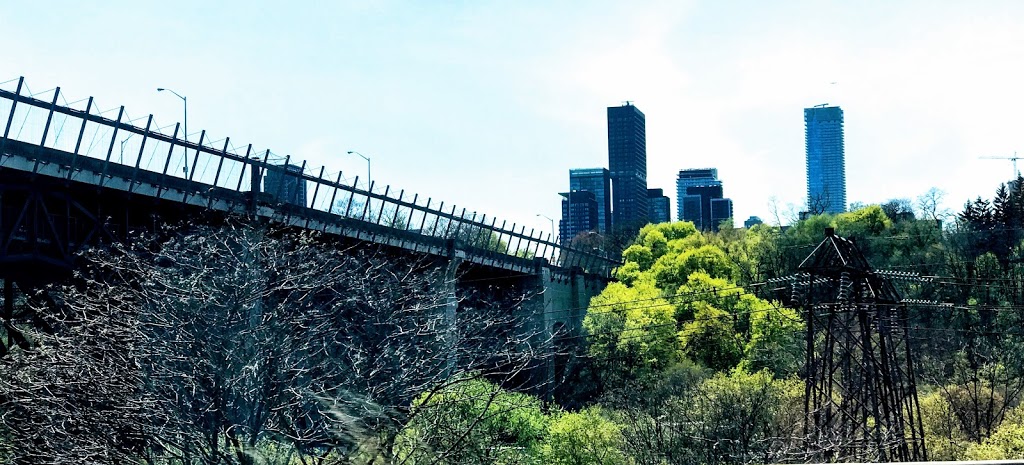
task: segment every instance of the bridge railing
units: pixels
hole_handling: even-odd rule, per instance
[[[524,258],[541,257],[563,267],[581,267],[590,272],[608,275],[619,262],[595,251],[561,246],[555,238],[521,224],[502,220],[461,207],[375,183],[343,178],[340,171],[332,174],[322,166],[317,169],[301,161],[247,144],[235,144],[229,137],[219,138],[204,131],[185,135],[181,123],[161,125],[150,115],[129,115],[124,106],[104,108],[93,98],[68,101],[59,87],[33,93],[23,78],[0,82],[0,153],[9,139],[73,154],[68,180],[74,180],[75,164],[81,156],[101,160],[105,176],[109,165],[128,167],[134,172],[133,183],[140,171],[158,173],[166,183],[201,185],[214,195],[209,186],[236,192],[262,192],[261,196],[300,214],[309,209],[424,236],[456,240],[462,246],[493,254]]]

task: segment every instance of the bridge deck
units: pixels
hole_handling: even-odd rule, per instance
[[[22,77],[13,92],[0,87],[0,169],[16,170],[31,179],[41,176],[50,179],[88,185],[216,211],[253,214],[294,226],[435,254],[452,254],[450,241],[454,240],[466,261],[524,272],[537,268],[534,258],[545,258],[555,269],[583,268],[586,272],[607,277],[618,262],[590,251],[565,247],[533,230],[470,212],[427,199],[425,206],[415,194],[410,201],[403,190],[395,197],[390,186],[376,190],[373,184],[360,186],[358,177],[349,184],[343,183],[340,174],[332,181],[323,168],[315,176],[303,161],[301,167],[268,151],[253,151],[251,143],[242,150],[231,144],[229,137],[214,143],[203,130],[197,143],[182,136],[176,123],[169,135],[149,115],[144,128],[127,123],[124,106],[117,110],[117,119],[108,119],[96,110],[93,98],[76,102],[82,109],[61,101],[60,87],[53,90],[50,102],[25,95],[27,88]],[[118,163],[112,159],[119,145]],[[277,192],[262,192],[276,187]]]

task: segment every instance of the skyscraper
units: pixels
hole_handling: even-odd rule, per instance
[[[649,208],[649,222],[657,224],[671,221],[670,208],[670,198],[664,195],[663,189],[647,189]]]
[[[306,206],[306,180],[300,177],[302,173],[302,167],[294,165],[289,164],[278,166],[284,170],[277,169],[268,169],[266,175],[264,183],[264,192],[273,196],[279,202],[302,206]]]
[[[563,197],[562,204],[562,217],[559,223],[559,236],[562,244],[566,244],[579,234],[583,232],[596,230],[598,221],[598,206],[595,193],[590,191],[571,191],[559,194]]]
[[[677,180],[677,218],[681,221],[694,221],[694,218],[700,217],[700,212],[696,211],[686,212],[686,205],[684,205],[684,198],[687,194],[687,187],[708,186],[722,186],[721,182],[717,177],[717,168],[700,168],[698,169],[686,169],[678,171]]]
[[[808,213],[840,213],[846,210],[846,194],[843,121],[843,111],[838,107],[818,106],[804,109],[806,144],[807,203]]]
[[[731,219],[733,216],[733,205],[731,199],[727,198],[714,198],[710,200],[710,224],[708,229],[715,231],[719,229],[720,225],[723,221]]]
[[[594,227],[598,233],[607,233],[611,231],[612,226],[611,203],[611,184],[609,170],[604,168],[585,168],[583,169],[570,169],[570,191],[586,191],[593,192],[597,203],[597,219]]]
[[[612,224],[615,229],[628,231],[640,228],[648,222],[647,182],[645,120],[644,114],[628,101],[623,106],[607,108],[609,167],[613,196],[613,215]]]
[[[720,222],[732,217],[733,211],[732,200],[724,198],[722,182],[717,179],[717,169],[713,168],[679,170],[677,181],[678,220],[693,222],[696,228],[700,230],[717,230]]]

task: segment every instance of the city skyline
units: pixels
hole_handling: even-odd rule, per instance
[[[175,8],[116,2],[98,10],[75,2],[57,2],[63,14],[48,19],[30,4],[9,4],[0,20],[1,36],[19,44],[5,54],[0,81],[25,76],[34,94],[59,86],[69,100],[94,96],[102,110],[124,105],[133,121],[152,113],[163,126],[182,119],[182,101],[155,88],[169,88],[188,97],[188,128],[193,139],[206,129],[214,141],[229,136],[237,144],[252,143],[346,176],[365,178],[368,163],[346,151],[358,151],[372,158],[374,181],[548,231],[550,224],[537,213],[556,218],[568,168],[603,165],[607,159],[605,108],[630,99],[647,115],[648,185],[670,187],[678,167],[715,164],[729,184],[737,219],[757,215],[769,223],[784,222],[806,202],[803,109],[822,103],[841,106],[850,117],[846,123],[847,202],[875,203],[901,197],[912,199],[933,187],[947,191],[945,206],[955,210],[977,195],[985,196],[1013,174],[1009,160],[981,160],[1021,152],[1024,96],[1016,81],[1024,66],[1024,4],[1002,0],[977,4],[911,1],[869,6],[829,2],[743,3],[743,7],[712,2],[643,2],[636,6],[597,1],[587,9],[546,3],[418,5],[394,2],[284,7],[256,2],[249,8],[184,0]]]

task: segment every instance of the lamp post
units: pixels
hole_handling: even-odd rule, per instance
[[[347,154],[353,154],[357,155],[362,158],[367,162],[367,188],[369,189],[370,184],[371,166],[371,162],[370,158],[364,155],[357,151],[348,151]]]
[[[554,229],[555,231],[554,224],[554,220],[550,217],[547,216],[543,214],[538,213],[536,216],[545,218],[549,220],[551,227],[551,237],[553,241],[558,236],[555,236]]]
[[[184,105],[184,119],[183,123],[184,139],[186,143],[188,142],[187,138],[188,134],[187,127],[187,97],[183,96],[171,89],[165,88],[157,88],[158,93],[166,90],[170,92],[182,100]],[[187,159],[187,149],[184,158],[184,165],[183,170],[186,177],[188,172]]]
[[[370,194],[372,194],[371,187],[371,163],[370,158],[364,155],[357,151],[348,151],[347,154],[353,154],[357,155],[362,158],[367,162],[367,177],[366,182],[367,190],[368,194],[366,199],[368,209],[372,212],[373,205],[371,200],[372,198]]]
[[[121,147],[119,159],[119,163],[123,164],[123,157],[125,149],[125,146],[129,139],[135,135],[136,134],[132,133],[121,141]]]

